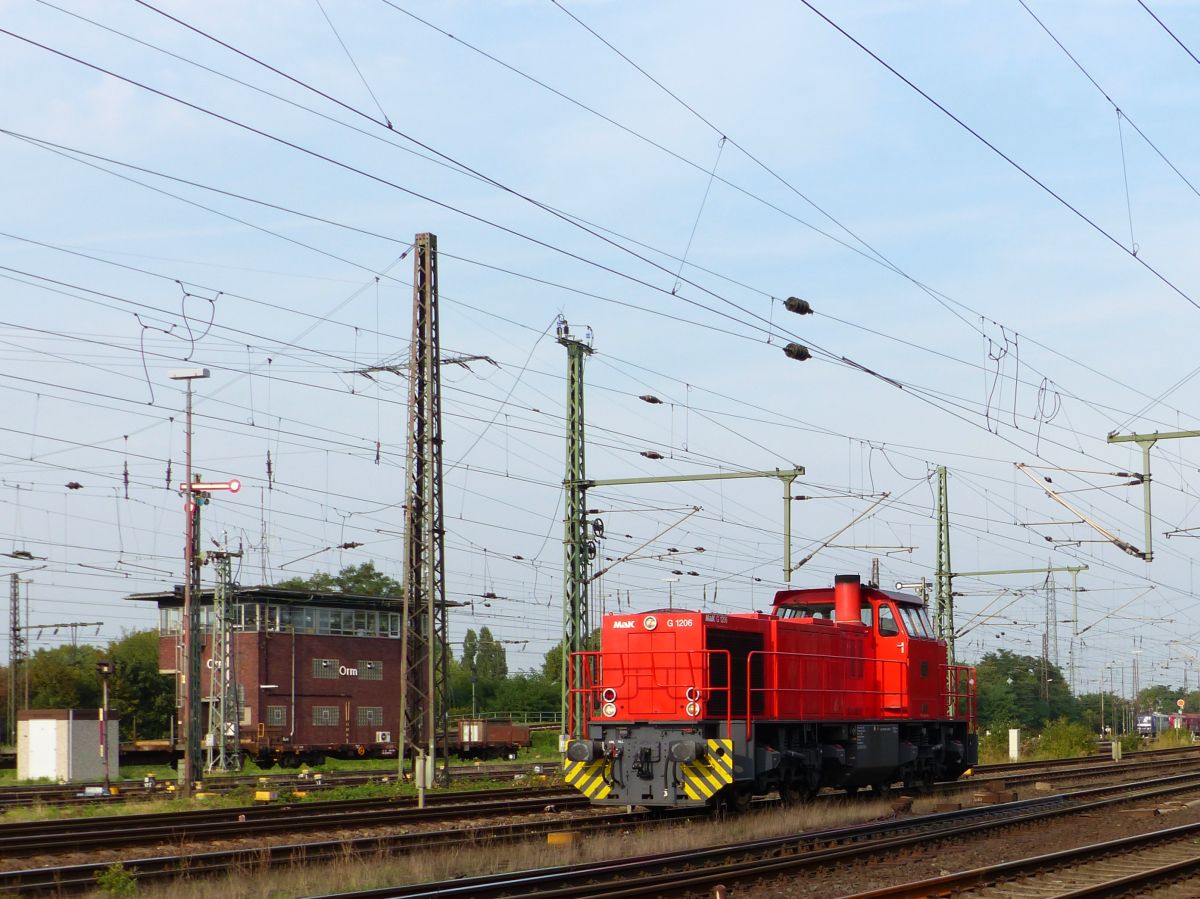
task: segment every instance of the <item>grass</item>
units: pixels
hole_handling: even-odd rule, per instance
[[[1161,732],[1154,740],[1152,744],[1154,748],[1174,748],[1194,745],[1194,741],[1190,732],[1183,729],[1170,729]]]

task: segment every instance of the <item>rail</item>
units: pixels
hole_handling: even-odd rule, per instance
[[[748,734],[753,721],[755,693],[761,694],[760,716],[767,718],[800,718],[808,720],[835,720],[850,717],[895,717],[908,713],[909,694],[906,662],[826,653],[801,653],[762,650],[749,653],[747,659],[747,688],[746,725]],[[761,677],[755,677],[755,659],[763,661]],[[769,664],[771,677],[766,677]]]
[[[459,720],[480,720],[510,722],[516,724],[556,726],[561,722],[561,715],[557,712],[515,711],[506,712],[500,711],[492,711],[475,714],[464,714],[451,716],[450,721],[451,727]]]
[[[945,666],[946,674],[948,711],[951,718],[967,718],[970,732],[976,731],[977,684],[975,668],[971,666],[949,664]]]

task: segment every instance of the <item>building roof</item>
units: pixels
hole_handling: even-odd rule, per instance
[[[353,609],[401,612],[402,596],[384,596],[288,589],[269,586],[244,587],[235,585],[231,590],[230,600],[240,604],[268,603],[278,605],[336,607]],[[176,585],[173,590],[148,593],[131,594],[124,598],[130,601],[155,602],[161,608],[183,607],[183,585]],[[195,591],[194,596],[201,605],[212,605],[214,592],[211,588]],[[447,607],[461,604],[446,602]]]

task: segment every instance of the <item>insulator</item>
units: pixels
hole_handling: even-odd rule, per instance
[[[799,361],[805,361],[811,358],[811,354],[807,347],[793,342],[786,345],[784,349],[785,355],[794,360]]]
[[[790,312],[803,315],[812,314],[813,310],[810,304],[806,300],[795,297],[789,297],[784,303],[785,309]]]
[[[662,404],[662,400],[656,396],[647,394],[639,396],[639,400],[640,399],[650,404]]]
[[[656,451],[649,450],[651,451],[643,451],[639,454],[649,459],[656,460],[660,460],[664,458],[662,454]]]

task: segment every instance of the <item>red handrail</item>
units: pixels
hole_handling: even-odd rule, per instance
[[[908,662],[902,661],[823,653],[807,653],[755,650],[747,655],[747,678],[746,727],[749,734],[753,719],[753,693],[784,695],[800,694],[816,698],[820,707],[816,717],[830,719],[846,715],[847,711],[828,711],[828,699],[844,700],[857,698],[860,702],[860,714],[867,714],[863,700],[876,699],[870,710],[877,714],[904,712],[908,707]],[[814,687],[811,683],[788,686],[783,686],[780,662],[787,659],[826,663],[821,675],[830,674],[828,663],[842,663],[844,670],[840,671],[840,684]],[[755,687],[753,683],[753,660],[754,656],[774,658],[774,667],[771,687],[765,684]],[[899,666],[897,686],[867,687],[866,684],[878,684],[884,681],[881,670],[890,671],[889,666]],[[867,665],[874,669],[873,676],[869,681],[866,676]],[[884,705],[888,697],[896,697],[898,702],[891,705]],[[847,686],[846,680],[860,681],[861,685]],[[862,671],[857,677],[852,670],[858,666]],[[833,705],[843,705],[836,701]]]

